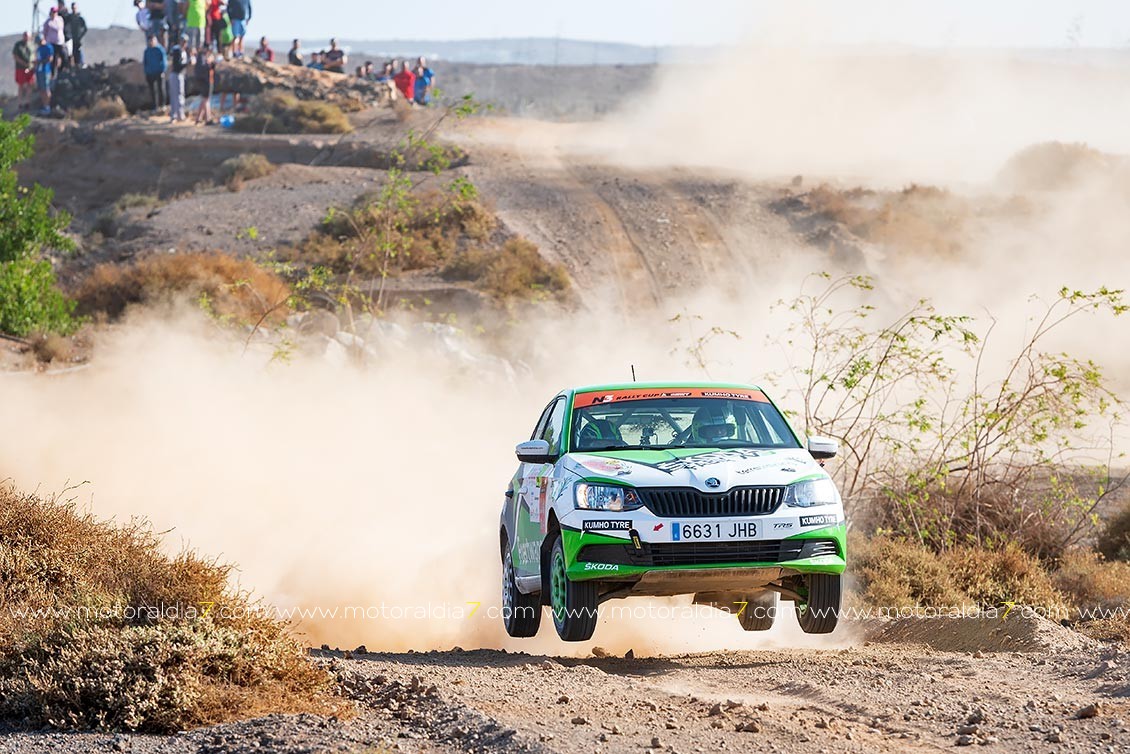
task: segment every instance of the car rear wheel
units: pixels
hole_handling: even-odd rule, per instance
[[[768,630],[773,626],[778,607],[778,593],[774,591],[765,591],[755,596],[747,597],[747,602],[737,615],[741,627],[747,631],[763,631]]]
[[[535,636],[540,626],[541,612],[540,596],[522,594],[517,587],[510,548],[508,546],[503,559],[502,604],[502,612],[505,629],[511,637],[522,638]]]
[[[800,627],[805,633],[814,634],[831,633],[837,626],[841,603],[841,587],[842,577],[838,574],[825,574],[815,573],[804,576],[805,600],[796,602],[795,608]]]
[[[549,565],[550,604],[556,629],[561,639],[567,641],[586,641],[593,635],[597,620],[598,597],[596,582],[587,581],[572,582],[567,576],[566,563],[561,536],[558,534],[551,551]]]

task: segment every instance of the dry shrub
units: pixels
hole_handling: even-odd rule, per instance
[[[851,572],[855,578],[855,600],[863,605],[879,607],[915,607],[948,608],[974,604],[983,608],[998,607],[1007,602],[1059,611],[1067,610],[1067,602],[1043,564],[1013,545],[995,549],[960,547],[939,554],[916,541],[885,535],[866,537],[854,535],[851,542]]]
[[[58,361],[67,362],[76,360],[78,350],[72,338],[55,333],[40,333],[32,336],[30,340],[32,352],[40,363],[47,364]]]
[[[236,119],[234,129],[242,132],[280,134],[347,134],[354,130],[346,114],[339,105],[324,101],[303,101],[288,93],[272,90],[257,96],[250,105],[248,114]]]
[[[937,607],[962,605],[968,600],[956,585],[949,571],[936,554],[917,542],[884,536],[866,537],[857,535],[852,537],[849,548],[853,573],[856,579],[857,599],[866,605],[900,607]]]
[[[87,315],[101,314],[112,319],[119,317],[130,305],[159,305],[183,298],[206,302],[212,313],[221,318],[253,323],[264,321],[274,323],[286,317],[290,290],[279,276],[249,260],[217,252],[193,252],[173,254],[152,254],[129,265],[103,264],[93,269],[78,285],[74,294],[80,311]]]
[[[79,512],[74,505],[21,494],[9,486],[0,488],[0,602],[7,608],[0,616],[0,717],[30,725],[72,729],[126,730],[162,733],[273,711],[341,712],[345,710],[331,694],[330,676],[309,661],[302,646],[281,623],[228,585],[229,568],[187,552],[174,559],[164,555],[151,528],[137,520],[121,528]]]
[[[456,256],[442,271],[447,279],[472,282],[499,300],[557,297],[562,297],[569,291],[570,283],[568,273],[562,265],[549,262],[540,253],[537,246],[525,239],[517,238],[508,240],[499,250],[469,249]]]
[[[1008,160],[998,175],[998,182],[1012,191],[1051,191],[1070,187],[1090,178],[1109,175],[1115,164],[1113,157],[1081,143],[1048,142],[1031,146],[1019,152]]]
[[[397,250],[388,259],[388,271],[393,273],[442,268],[459,250],[471,242],[488,242],[498,226],[497,217],[477,201],[452,201],[436,190],[414,198],[410,207],[389,208],[382,203],[379,192],[362,196],[352,209],[335,211],[326,218],[320,230],[305,242],[298,258],[305,262],[323,265],[339,274],[355,270],[368,275],[380,275],[386,262],[384,254],[371,251],[386,246]]]
[[[1130,504],[1127,504],[1109,520],[1105,524],[1099,535],[1096,545],[1096,549],[1109,560],[1130,561]]]
[[[72,114],[75,120],[100,122],[127,117],[129,112],[123,100],[117,95],[100,98],[89,107],[76,110]]]
[[[221,163],[215,172],[217,180],[227,186],[230,191],[240,191],[246,181],[253,180],[271,175],[278,168],[263,155],[255,153],[245,153],[236,157],[230,158]]]
[[[1066,553],[1053,575],[1056,586],[1082,610],[1098,610],[1107,611],[1130,605],[1130,563],[1118,561],[1112,562],[1106,560],[1098,553],[1079,550]]]
[[[125,193],[114,204],[114,209],[120,212],[125,212],[131,209],[152,209],[161,205],[161,200],[157,195],[153,194],[131,193]]]
[[[955,583],[974,603],[983,606],[1000,606],[1008,602],[1045,608],[1050,611],[1064,611],[1067,606],[1041,562],[1011,543],[996,550],[972,546],[959,547],[945,552],[940,558],[951,574]]]
[[[964,241],[966,224],[974,215],[974,210],[968,201],[943,189],[913,184],[898,192],[877,192],[859,188],[839,190],[825,184],[817,187],[804,196],[805,202],[816,214],[844,226],[856,236],[869,242],[900,249],[926,251],[936,255],[952,256],[960,252]]]

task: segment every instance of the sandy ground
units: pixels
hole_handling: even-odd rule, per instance
[[[847,627],[872,639],[842,649],[780,649],[646,657],[569,658],[485,650],[394,654],[312,650],[338,678],[345,693],[357,701],[358,716],[347,722],[308,716],[273,716],[166,737],[98,734],[20,733],[0,735],[0,751],[27,754],[52,751],[219,752],[277,751],[536,752],[693,752],[758,750],[776,752],[921,752],[974,744],[988,751],[1126,751],[1130,733],[1130,656],[1038,618],[1016,617],[1004,620],[903,620],[892,625]]]

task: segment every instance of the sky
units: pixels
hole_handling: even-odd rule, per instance
[[[429,0],[425,3],[385,2],[381,0],[253,0],[256,15],[252,27],[253,33],[281,37],[432,40],[538,36],[626,42],[642,45],[723,45],[751,38],[777,42],[824,44],[879,44],[936,47],[1130,47],[1130,2],[1123,0],[735,0]],[[81,0],[80,6],[90,26],[132,25],[132,0]],[[0,33],[15,33],[30,24],[32,0],[1,0],[0,5]],[[312,6],[325,12],[309,13]]]

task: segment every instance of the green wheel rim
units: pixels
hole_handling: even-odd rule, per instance
[[[566,576],[564,558],[560,550],[554,553],[551,569],[551,600],[555,621],[560,624],[564,621],[565,613]]]

